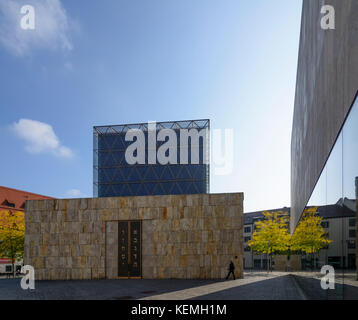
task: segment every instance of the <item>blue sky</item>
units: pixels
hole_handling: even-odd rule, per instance
[[[11,187],[56,197],[92,196],[93,147],[92,130],[93,125],[120,124],[138,122],[211,118],[211,128],[234,128],[235,157],[233,173],[227,176],[211,176],[211,192],[245,192],[245,212],[290,205],[290,145],[302,2],[282,0],[154,0],[150,1],[136,0],[75,1],[71,0],[0,0],[0,109],[0,142],[3,150],[0,169],[0,185]],[[35,8],[36,30],[20,30],[21,5],[31,4]]]

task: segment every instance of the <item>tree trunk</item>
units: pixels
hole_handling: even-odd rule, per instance
[[[270,258],[270,270],[272,274],[272,251],[271,249]]]

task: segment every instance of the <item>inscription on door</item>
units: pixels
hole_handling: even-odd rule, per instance
[[[120,221],[118,224],[118,261],[118,276],[132,278],[141,277],[141,221]]]

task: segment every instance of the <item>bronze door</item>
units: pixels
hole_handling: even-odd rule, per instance
[[[141,221],[120,221],[118,224],[118,276],[125,278],[141,278]]]

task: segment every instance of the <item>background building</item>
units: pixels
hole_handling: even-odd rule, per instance
[[[148,157],[148,152],[150,145],[148,142],[148,123],[131,124],[112,126],[100,126],[94,127],[94,197],[127,196],[181,194],[198,194],[209,193],[209,155],[210,137],[209,133],[210,125],[210,120],[191,120],[188,121],[160,122],[156,123],[156,136],[161,129],[173,129],[177,137],[177,164],[172,164],[162,165],[157,162],[154,164],[149,164]],[[145,164],[140,164],[130,165],[126,162],[125,155],[125,151],[132,142],[125,141],[125,135],[129,129],[139,129],[143,131],[145,136]],[[189,130],[194,129],[205,134],[205,139],[200,138],[197,146],[195,140],[190,139],[186,142],[181,141],[179,132],[182,128]],[[189,161],[188,164],[180,164],[180,160],[181,142],[188,150]],[[199,147],[199,163],[194,165],[191,161],[191,147],[195,147]],[[165,141],[156,141],[156,150],[162,145]]]
[[[0,210],[19,211],[24,212],[25,208],[25,200],[51,199],[55,198],[50,197],[29,192],[19,190],[0,186]]]
[[[292,218],[291,231],[293,232],[305,208],[324,169],[335,143],[340,150],[334,152],[338,155],[335,160],[330,160],[328,176],[328,189],[336,188],[337,192],[328,192],[329,197],[322,204],[334,204],[336,199],[343,198],[355,199],[354,180],[358,174],[357,155],[357,124],[357,111],[352,109],[358,87],[358,31],[357,27],[358,11],[358,2],[354,0],[331,0],[326,3],[322,1],[303,0],[301,30],[293,122],[291,150],[291,214]],[[331,5],[335,10],[335,30],[326,30],[321,27],[322,5]],[[333,165],[344,169],[345,183],[343,192],[338,192],[343,177],[333,176]],[[342,133],[344,129],[346,137],[344,148],[342,144]],[[349,112],[352,108],[350,120],[347,121]],[[355,160],[355,173],[352,165]]]
[[[343,268],[351,270],[356,268],[356,223],[355,200],[344,199],[340,199],[336,204],[318,207],[317,214],[323,218],[322,222],[322,226],[327,234],[332,243],[319,251],[315,258],[315,268],[319,269],[324,265],[331,265],[339,269]],[[248,241],[251,240],[255,227],[256,222],[265,219],[261,211],[244,214],[244,268],[249,269],[260,269],[267,270],[267,264],[270,258],[263,254],[254,254],[248,245]],[[294,269],[305,270],[311,270],[311,255],[300,255],[298,261],[295,265]],[[267,211],[271,212],[283,212],[290,216],[290,208],[286,207]],[[342,260],[341,256],[341,245],[343,239],[346,249]],[[277,259],[281,259],[276,256],[273,259],[275,270],[275,263]]]
[[[336,205],[337,199],[351,199],[351,210],[356,212],[357,203],[358,149],[358,102],[357,98],[358,82],[358,2],[354,0],[345,0],[315,1],[303,0],[303,6],[295,101],[292,133],[291,156],[291,232],[293,233],[306,207],[313,206],[324,206],[332,208],[338,220],[335,233],[339,233],[340,241],[336,242],[335,253],[333,257],[327,261],[332,267],[353,265],[353,244],[355,231],[347,229],[347,220]],[[334,29],[322,28],[323,11],[327,13],[323,5],[329,5],[332,19],[332,7],[334,11]]]

